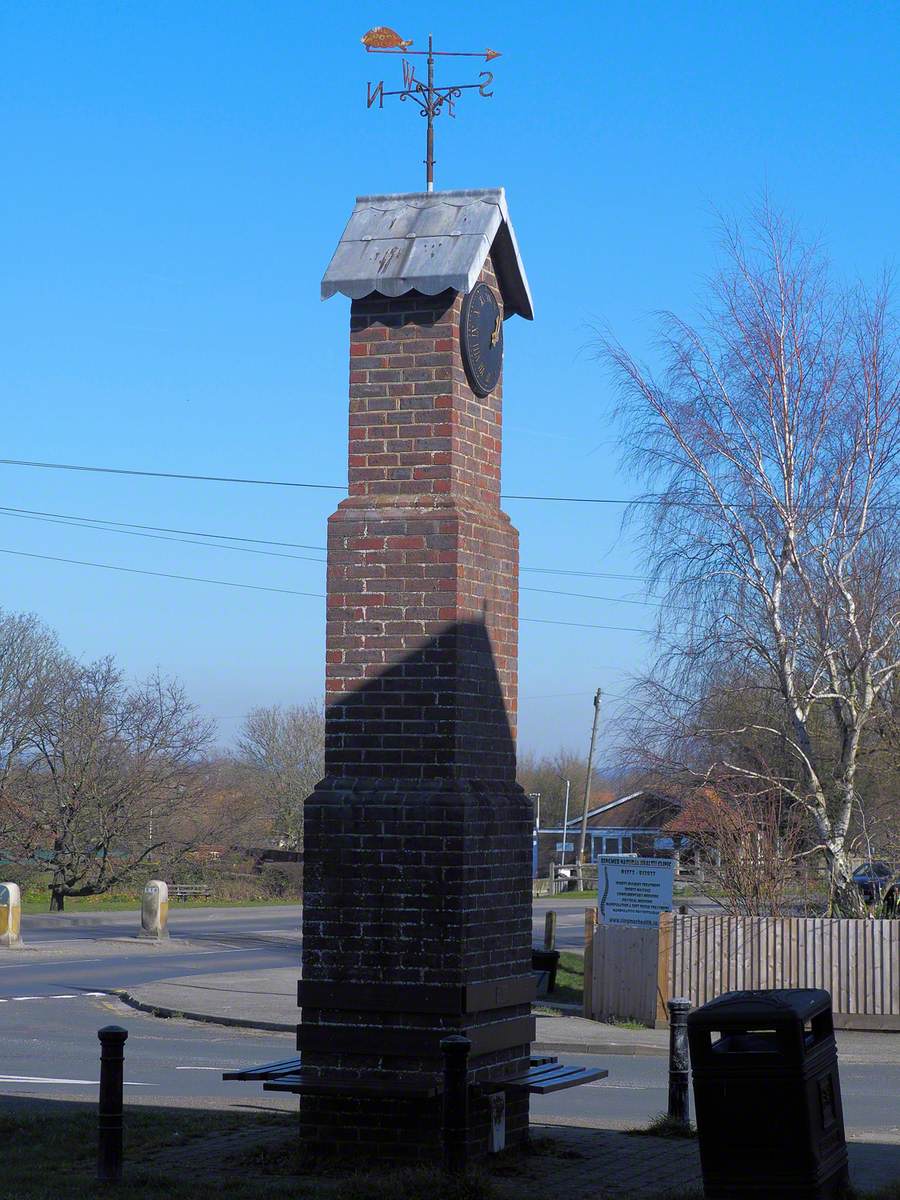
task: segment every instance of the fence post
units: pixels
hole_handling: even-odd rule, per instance
[[[690,1000],[683,998],[674,998],[668,1001],[669,1023],[669,1060],[668,1115],[670,1119],[686,1125],[689,1121],[689,1100],[688,1091],[689,1057],[687,1030],[687,1015],[691,1008]]]
[[[598,911],[596,907],[585,909],[584,918],[584,940],[583,1003],[582,1010],[584,1018],[592,1019],[594,1015],[593,1010],[593,999],[594,935],[598,921]]]
[[[656,1024],[663,1025],[667,1020],[667,1002],[671,994],[671,983],[670,976],[672,963],[673,913],[664,911],[659,914],[658,933],[657,982]]]
[[[544,945],[544,950],[554,950],[556,937],[557,913],[551,910],[545,914]]]
[[[122,1177],[123,1137],[123,1086],[124,1044],[128,1036],[127,1030],[117,1026],[107,1026],[97,1031],[101,1046],[101,1057],[99,1091],[97,1176],[100,1182],[120,1182]]]
[[[443,1133],[443,1161],[445,1173],[452,1175],[464,1174],[467,1168],[468,1148],[468,1058],[471,1048],[471,1041],[463,1035],[451,1035],[441,1040],[440,1045],[444,1058]]]

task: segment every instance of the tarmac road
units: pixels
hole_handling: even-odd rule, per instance
[[[280,935],[295,938],[299,935],[301,912],[299,906],[262,906],[227,908],[180,908],[174,903],[170,908],[169,927],[172,936],[197,940],[208,939],[236,944],[242,939],[264,938],[268,942]],[[135,911],[91,914],[31,914],[23,916],[22,931],[26,944],[36,946],[61,939],[120,937],[134,935],[139,928],[139,913]],[[583,951],[584,911],[593,901],[558,897],[536,900],[533,906],[533,943],[543,945],[545,913],[551,909],[557,912],[557,949]],[[702,896],[685,901],[691,911],[713,911],[720,906]]]
[[[301,910],[299,905],[286,905],[209,908],[179,907],[173,903],[169,915],[169,931],[174,936],[195,940],[212,937],[219,941],[250,935],[269,937],[280,935],[299,937]],[[98,938],[132,936],[140,930],[140,913],[135,911],[99,913],[25,914],[22,919],[22,936],[28,946],[68,939],[79,938],[89,940]]]
[[[83,996],[68,1000],[46,999],[6,1003],[0,1011],[0,1109],[7,1099],[44,1096],[94,1102],[97,1096],[99,1045],[95,1031],[110,1022],[127,1027],[125,1097],[131,1103],[186,1104],[195,1107],[233,1107],[295,1110],[296,1098],[262,1091],[260,1085],[222,1081],[221,1070],[289,1057],[294,1053],[292,1035],[255,1033],[173,1019],[163,1021],[100,998]],[[628,1128],[643,1125],[666,1107],[666,1057],[562,1055],[561,1060],[605,1067],[611,1074],[605,1081],[531,1099],[534,1118]],[[847,1129],[879,1134],[881,1140],[900,1139],[900,1064],[846,1064],[840,1069]]]
[[[106,1023],[122,1024],[131,1032],[126,1048],[126,1098],[137,1102],[294,1108],[296,1099],[264,1092],[256,1085],[223,1082],[220,1070],[289,1056],[294,1052],[291,1035],[238,1030],[178,1020],[158,1020],[96,993],[158,979],[298,965],[299,953],[299,909],[282,907],[174,910],[170,924],[173,936],[166,945],[146,944],[135,937],[137,918],[135,913],[26,916],[22,926],[27,945],[35,949],[0,955],[0,1097],[48,1096],[94,1101],[97,1091],[99,1048],[95,1031]],[[666,1106],[666,1061],[663,1055],[646,1057],[562,1055],[563,1060],[602,1065],[611,1071],[609,1080],[531,1100],[535,1117],[630,1127],[644,1123]],[[867,1130],[900,1140],[900,1064],[892,1054],[885,1062],[846,1062],[840,1071],[848,1129]],[[560,948],[581,949],[585,901],[556,898],[534,904],[535,942],[541,943],[545,910],[552,907],[559,913],[557,943]]]

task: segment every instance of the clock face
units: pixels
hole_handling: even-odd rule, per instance
[[[460,336],[463,364],[471,387],[478,396],[486,396],[497,386],[502,368],[503,336],[503,320],[499,303],[493,291],[487,284],[480,281],[464,299],[462,304]]]

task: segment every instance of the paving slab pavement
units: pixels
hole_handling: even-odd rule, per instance
[[[704,1195],[697,1140],[635,1136],[612,1129],[532,1120],[532,1153],[487,1160],[486,1169],[504,1194],[568,1196],[614,1200],[657,1198],[675,1192],[679,1197]],[[239,1170],[248,1153],[259,1156],[294,1138],[294,1131],[282,1123],[207,1137],[186,1145],[153,1154],[153,1166],[209,1178]],[[900,1145],[890,1145],[857,1139],[848,1144],[851,1181],[861,1193],[880,1189],[900,1180]]]

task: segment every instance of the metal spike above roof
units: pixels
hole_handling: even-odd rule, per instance
[[[533,320],[532,298],[507,209],[504,188],[492,189],[360,196],[320,286],[323,301],[338,292],[356,300],[375,293],[393,298],[414,290],[432,296],[448,289],[467,294],[475,284],[490,252],[507,316],[515,313]]]

